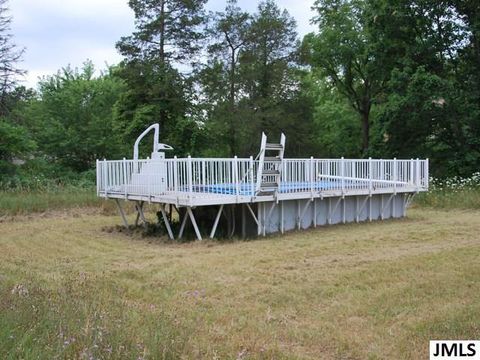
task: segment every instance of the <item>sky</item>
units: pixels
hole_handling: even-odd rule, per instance
[[[15,43],[19,46],[25,48],[25,55],[20,67],[28,71],[23,82],[24,86],[35,87],[39,77],[55,73],[64,66],[81,67],[84,60],[91,59],[98,69],[102,69],[109,65],[118,63],[121,59],[115,48],[115,43],[123,36],[131,34],[134,30],[134,20],[133,13],[128,6],[128,0],[11,0],[9,5],[11,14],[13,18],[12,31]],[[297,29],[300,36],[315,30],[310,21],[314,14],[311,10],[314,0],[276,0],[279,6],[286,9],[297,21]],[[253,12],[258,4],[258,0],[239,0],[238,4],[246,11]],[[225,6],[225,0],[209,0],[206,10],[221,11]]]

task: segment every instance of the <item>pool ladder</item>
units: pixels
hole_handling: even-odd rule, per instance
[[[280,187],[281,176],[283,159],[286,140],[286,136],[282,133],[280,139],[280,143],[267,143],[267,136],[262,132],[261,148],[258,156],[259,162],[257,173],[256,192],[256,196],[276,196]]]

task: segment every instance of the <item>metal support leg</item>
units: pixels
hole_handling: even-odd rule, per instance
[[[181,225],[179,232],[178,239],[181,239],[183,235],[186,223],[188,216],[187,212],[186,214],[185,212]],[[180,213],[179,211],[179,215],[180,217]]]
[[[193,226],[198,240],[201,241],[202,239],[200,232],[198,227],[193,213],[191,209],[191,207],[187,207],[187,212],[190,217],[191,221]]]
[[[136,212],[137,210],[137,215],[135,223],[135,226],[138,226],[138,222],[140,218],[141,219],[145,228],[146,224],[147,226],[147,222],[143,212],[143,208],[144,202],[142,201],[138,202],[136,202],[135,206]]]
[[[162,214],[162,216],[165,226],[166,226],[169,237],[172,240],[174,240],[174,236],[172,231],[168,217],[165,210],[165,204],[161,204],[160,206],[160,210]]]
[[[125,214],[122,207],[121,206],[119,201],[116,197],[115,200],[115,201],[119,210],[123,222],[125,227],[126,228],[128,229],[129,227]]]
[[[242,204],[242,238],[246,238],[246,215],[245,204]]]
[[[373,196],[369,195],[369,220],[371,223],[372,219],[372,197]]]
[[[210,234],[210,238],[213,239],[215,235],[216,230],[224,207],[224,205],[223,203],[220,207],[215,219],[213,227]]]
[[[306,206],[305,204],[304,208],[301,213],[299,220],[299,227],[300,229],[303,222],[303,219],[309,207],[312,202],[312,200],[306,200]]]
[[[263,227],[262,234],[265,238],[266,234],[266,203],[263,203]]]
[[[284,201],[280,202],[280,230],[283,235],[284,231]]]

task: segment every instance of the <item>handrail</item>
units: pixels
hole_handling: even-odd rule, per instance
[[[152,153],[156,153],[158,151],[159,143],[159,125],[160,124],[156,123],[147,128],[136,140],[134,145],[133,160],[138,160],[138,155],[139,151],[138,149],[140,141],[153,129],[154,129],[154,134],[153,149]]]

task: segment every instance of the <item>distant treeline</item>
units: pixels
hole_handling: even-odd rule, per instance
[[[316,32],[299,39],[295,20],[272,0],[261,1],[253,14],[243,11],[236,1],[228,1],[223,12],[207,13],[204,7],[207,0],[130,0],[129,4],[135,13],[136,31],[120,39],[115,45],[125,60],[97,74],[89,61],[80,69],[65,68],[40,80],[37,91],[7,84],[2,87],[0,107],[0,181],[29,176],[52,178],[77,178],[79,173],[92,173],[97,158],[130,158],[134,140],[149,124],[160,122],[162,141],[173,146],[177,155],[208,156],[256,155],[262,131],[275,138],[283,131],[287,136],[287,156],[431,158],[431,172],[437,176],[468,175],[480,169],[480,3],[476,0],[318,0],[314,3]],[[1,57],[13,49],[0,50]]]

